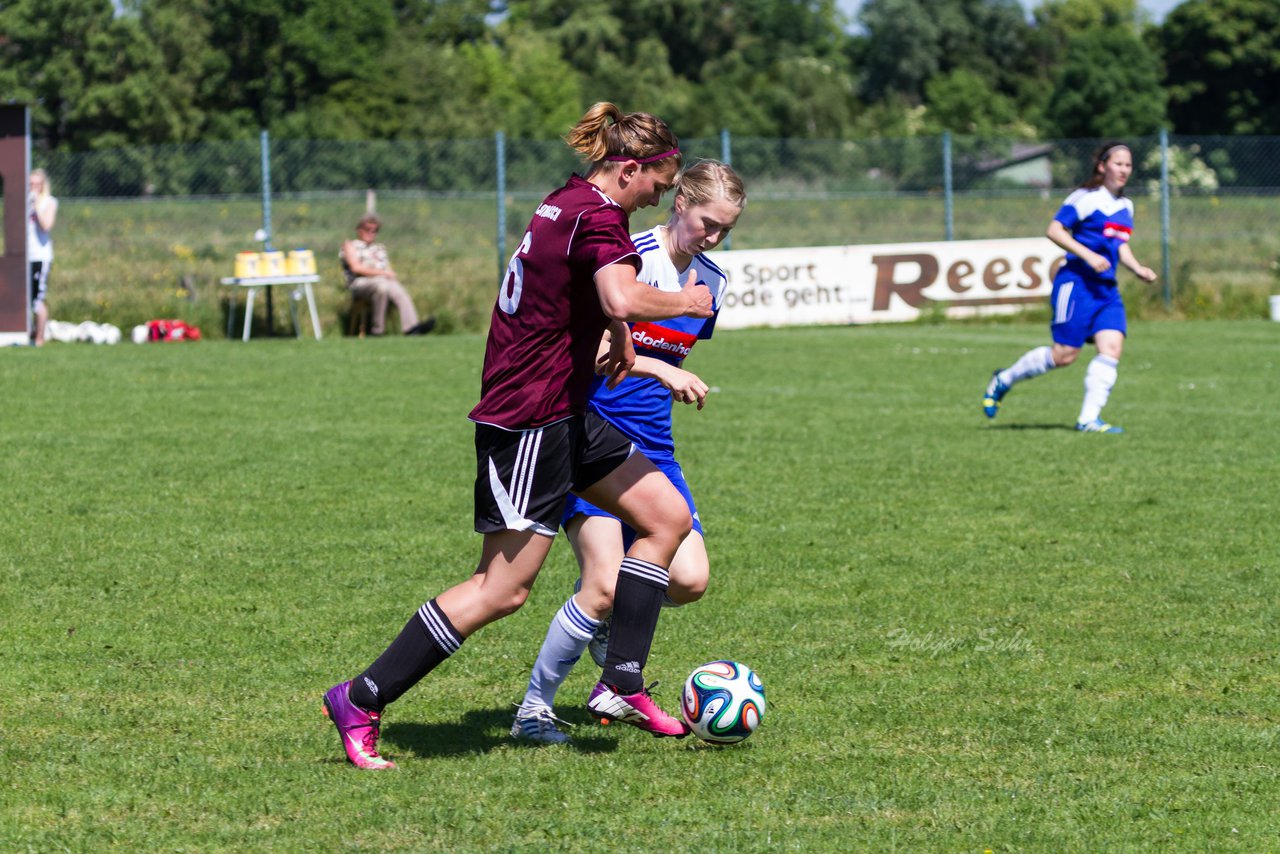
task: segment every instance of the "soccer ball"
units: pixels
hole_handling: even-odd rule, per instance
[[[728,744],[742,741],[754,732],[765,714],[766,705],[764,687],[758,675],[748,667],[738,662],[723,660],[708,663],[696,668],[684,683],[681,702],[681,717],[696,736],[709,743]]]

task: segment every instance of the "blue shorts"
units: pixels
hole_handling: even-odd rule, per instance
[[[1082,275],[1064,268],[1056,276],[1053,283],[1051,301],[1053,316],[1051,323],[1052,340],[1058,344],[1080,349],[1101,330],[1115,330],[1127,335],[1127,325],[1125,311],[1118,287],[1114,283]]]
[[[648,457],[654,464],[671,482],[685,499],[692,519],[693,528],[700,536],[704,534],[698,513],[689,487],[678,462],[673,457]],[[562,526],[578,515],[616,518],[611,514],[574,494],[570,494],[563,517]],[[624,548],[629,548],[635,537],[635,531],[623,523]]]

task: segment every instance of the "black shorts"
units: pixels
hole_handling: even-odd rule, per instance
[[[47,300],[47,283],[51,262],[41,261],[33,261],[29,263],[30,275],[30,285],[31,305],[35,306]]]
[[[532,430],[514,431],[484,424],[476,424],[477,477],[475,484],[475,530],[484,534],[506,530],[531,531],[554,537],[560,524],[568,493],[590,487],[622,464],[635,449],[631,440],[593,411]]]

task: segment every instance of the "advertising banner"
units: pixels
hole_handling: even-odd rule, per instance
[[[949,316],[1015,312],[1029,305],[1045,304],[1051,292],[1052,279],[1066,254],[1046,238],[1012,239],[719,251],[708,255],[728,276],[729,286],[716,327],[720,329],[759,326],[815,325],[912,321],[924,313],[941,309]]]

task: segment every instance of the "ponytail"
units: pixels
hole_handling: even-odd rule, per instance
[[[645,165],[675,158],[675,167],[681,166],[681,155],[676,137],[662,120],[650,114],[640,112],[625,114],[613,103],[599,102],[591,107],[565,137],[566,143],[589,162],[593,171],[606,162],[633,160]]]

